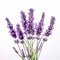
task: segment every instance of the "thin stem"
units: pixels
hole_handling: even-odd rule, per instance
[[[19,44],[17,44],[18,47],[20,52],[21,52]]]
[[[42,46],[39,53],[38,57],[38,59],[41,53],[42,49],[42,48],[44,44],[44,42],[43,40]]]
[[[21,60],[25,60],[24,59],[23,57],[21,52],[19,44],[16,45],[18,46],[20,52],[21,54],[21,56],[19,53],[18,55],[23,59]]]
[[[18,53],[19,58],[20,56],[22,60],[23,60],[23,57],[19,54]]]
[[[30,54],[32,57],[29,58],[32,60],[33,60],[33,55],[35,56],[35,51],[31,45],[30,45],[29,41],[24,40],[25,42],[25,44],[26,42],[30,49]]]

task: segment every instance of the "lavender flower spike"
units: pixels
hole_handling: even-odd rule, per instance
[[[47,36],[51,35],[52,30],[54,26],[55,19],[56,18],[52,16],[51,18],[50,25],[46,31],[44,35]]]
[[[34,17],[33,16],[33,11],[35,11],[31,8],[30,10],[29,8],[29,17],[27,18],[29,18],[28,22],[27,26],[28,24],[27,29],[27,33],[30,34],[34,35],[34,25],[33,21]]]
[[[18,38],[22,40],[23,38],[24,40],[24,38],[21,28],[20,30],[20,25],[18,23],[16,26],[18,37]]]
[[[13,25],[11,23],[8,18],[5,18],[7,22],[8,28],[11,30],[9,31],[11,35],[13,38],[17,38],[15,30],[13,29]]]
[[[11,23],[8,18],[5,18],[7,22],[8,26],[8,27],[10,30],[13,29],[13,25]]]
[[[42,15],[41,20],[39,23],[36,34],[39,35],[42,33],[44,23],[45,13],[43,11]]]
[[[27,26],[27,22],[25,13],[22,11],[21,10],[21,15],[22,23],[24,30],[26,30]],[[25,31],[25,32],[26,32],[27,31]]]
[[[34,9],[30,8],[32,9],[29,9],[29,20],[33,21],[34,19],[33,15]]]

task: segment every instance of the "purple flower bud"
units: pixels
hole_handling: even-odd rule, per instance
[[[23,44],[25,42],[23,40],[19,42]]]
[[[37,29],[36,34],[39,35],[42,33],[44,22],[45,13],[43,12],[42,14],[41,21],[40,21]]]
[[[46,31],[44,35],[47,36],[51,35],[51,31],[52,32],[55,20],[55,17],[52,16],[51,18],[50,25]]]
[[[25,57],[25,54],[22,48],[21,52],[23,57]]]
[[[34,31],[33,24],[29,23],[28,22],[27,33],[30,34],[34,35]]]
[[[20,30],[20,25],[18,23],[16,26],[17,32],[19,39],[22,39],[20,40],[24,39],[24,38],[21,28]]]
[[[34,39],[36,38],[32,36],[28,36],[30,37],[27,37],[27,39]]]
[[[50,26],[51,24],[53,26],[55,22],[55,17],[51,16]]]
[[[10,28],[10,33],[13,38],[14,38],[18,37],[16,35],[15,29],[14,31],[13,26],[11,23],[8,18],[5,18],[7,22],[8,26],[9,30]]]
[[[29,11],[29,20],[33,21],[34,19],[33,15],[34,9],[30,8]]]
[[[10,33],[13,38],[17,38],[15,30],[10,30]]]
[[[11,23],[8,18],[5,18],[7,22],[8,26],[8,27],[10,30],[13,29],[13,25]]]
[[[21,16],[22,20],[26,20],[26,16],[24,12],[23,11],[19,12],[21,13]]]
[[[48,39],[47,38],[43,38],[43,41],[47,41]]]
[[[13,49],[17,54],[18,52],[14,46]]]
[[[19,40],[14,40],[14,41],[17,45],[19,42]]]
[[[38,40],[42,39],[40,37],[36,37],[37,41]]]

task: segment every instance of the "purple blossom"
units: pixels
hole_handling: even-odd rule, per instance
[[[43,41],[47,41],[48,39],[47,38],[43,38]]]
[[[34,19],[33,15],[34,9],[30,8],[29,11],[29,20],[33,21]]]
[[[8,27],[11,31],[13,29],[13,25],[11,23],[8,18],[5,18],[7,22]]]
[[[27,33],[30,34],[34,35],[34,25],[33,21],[34,17],[33,16],[33,12],[34,10],[33,9],[29,9],[29,18],[28,22],[27,26],[28,24],[27,29]]]
[[[42,39],[40,37],[36,37],[37,41],[38,40]]]
[[[27,32],[28,34],[32,34],[33,36],[34,33],[33,24],[29,23],[28,22]]]
[[[17,45],[19,42],[19,40],[14,40],[14,41]]]
[[[32,36],[28,36],[30,37],[27,37],[27,39],[34,39],[36,38]]]
[[[55,19],[56,18],[52,16],[51,18],[50,25],[46,31],[44,35],[47,36],[51,35],[52,30],[53,30]]]
[[[17,38],[15,30],[13,29],[13,25],[11,23],[8,18],[5,18],[7,22],[8,26],[8,28],[11,30],[9,31],[11,35],[13,38]]]
[[[13,38],[17,38],[15,30],[10,30],[10,33]]]
[[[36,34],[39,35],[42,33],[44,23],[45,13],[43,12],[42,14],[41,21],[40,21],[37,29]]]
[[[26,16],[24,12],[22,10],[21,13],[22,24],[25,31],[26,33],[27,23]]]
[[[18,23],[16,26],[17,32],[19,39],[22,39],[20,40],[24,39],[24,38],[21,28],[20,30],[20,25]]]

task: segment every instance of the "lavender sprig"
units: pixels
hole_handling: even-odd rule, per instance
[[[28,22],[27,26],[28,24],[27,29],[27,33],[30,34],[34,35],[34,26],[33,19],[34,21],[33,12],[34,10],[33,9],[29,9],[30,13],[29,11],[29,18]]]
[[[53,30],[55,19],[56,18],[52,16],[51,18],[50,25],[46,31],[44,35],[47,36],[51,35],[52,30]]]
[[[13,30],[13,25],[12,24],[8,18],[5,18],[7,22],[8,28],[11,30]]]
[[[43,28],[44,23],[45,13],[43,11],[42,15],[41,20],[39,23],[36,34],[39,35],[41,35]]]
[[[22,24],[22,25],[24,29],[26,34],[27,23],[26,16],[24,12],[22,10],[21,12],[21,16],[22,22],[21,20]]]
[[[13,25],[11,23],[8,18],[5,18],[7,22],[8,27],[10,31],[9,31],[11,35],[13,38],[17,38],[17,36],[15,30],[13,29]]]
[[[24,38],[22,31],[19,24],[17,24],[16,27],[18,36],[20,40],[23,40]]]

